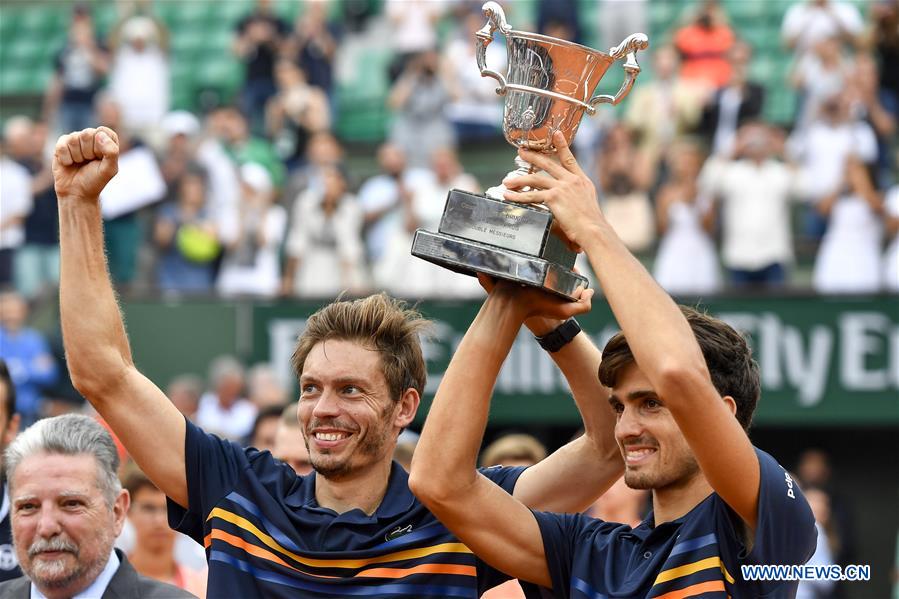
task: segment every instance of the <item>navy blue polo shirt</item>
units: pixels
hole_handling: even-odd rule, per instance
[[[757,525],[751,550],[746,551],[743,520],[714,492],[681,518],[654,526],[652,514],[637,527],[598,520],[582,515],[564,515],[535,512],[542,534],[548,567],[553,586],[552,596],[565,599],[648,598],[680,599],[684,597],[727,598],[794,597],[797,582],[750,582],[742,579],[740,566],[746,564],[804,564],[816,548],[816,532],[813,515],[803,495],[784,469],[767,453],[757,449],[761,476]]]
[[[205,546],[209,567],[208,598],[290,598],[380,597],[384,598],[445,597],[477,598],[487,589],[509,578],[486,565],[454,537],[414,496],[408,488],[408,474],[394,462],[384,500],[371,517],[357,509],[341,514],[318,505],[315,499],[316,473],[301,478],[287,465],[273,458],[269,452],[246,448],[206,433],[187,421],[185,456],[190,510],[186,510],[169,500],[169,524]],[[511,494],[523,468],[489,468],[481,472]]]

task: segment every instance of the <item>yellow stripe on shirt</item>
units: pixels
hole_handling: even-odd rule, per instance
[[[654,585],[692,574],[699,571],[717,567],[720,568],[726,579],[729,583],[733,584],[734,580],[727,570],[719,556],[714,556],[702,560],[667,570],[661,572],[655,580]]]

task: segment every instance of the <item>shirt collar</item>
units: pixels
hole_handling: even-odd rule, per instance
[[[381,519],[393,519],[400,515],[409,511],[416,500],[408,485],[408,474],[395,460],[391,466],[388,484],[384,497],[375,512],[372,516],[365,515],[361,510],[352,510],[346,514],[363,514],[358,518],[362,520]],[[299,489],[285,498],[287,505],[319,512],[334,513],[331,509],[319,507],[315,497],[315,484],[318,474],[314,472],[302,478],[303,482]]]
[[[111,580],[117,571],[120,565],[120,561],[113,548],[104,568],[97,577],[94,582],[81,592],[74,595],[71,599],[96,599],[103,596]],[[45,595],[40,592],[32,581],[30,588],[31,592],[30,599],[46,599]]]

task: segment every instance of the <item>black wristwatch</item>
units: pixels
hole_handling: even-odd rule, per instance
[[[557,352],[574,339],[575,336],[582,330],[578,323],[573,317],[564,322],[552,331],[541,337],[535,337],[540,346],[545,350],[551,353]]]

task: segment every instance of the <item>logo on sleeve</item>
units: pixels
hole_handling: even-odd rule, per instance
[[[787,487],[787,496],[791,498],[791,499],[795,499],[794,486],[794,480],[790,477],[789,473],[785,471],[785,480]]]

